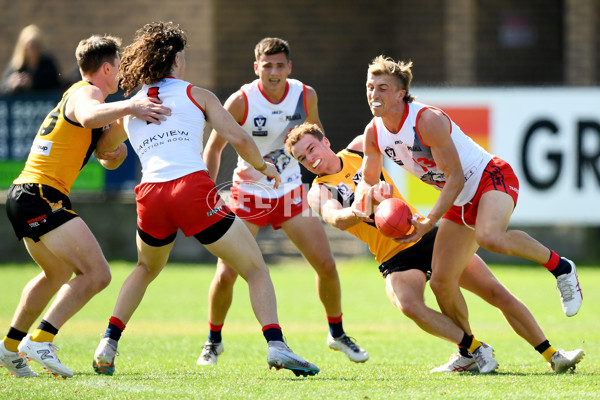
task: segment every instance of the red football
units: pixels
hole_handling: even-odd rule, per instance
[[[411,228],[410,220],[412,219],[412,213],[409,206],[402,200],[398,198],[389,198],[381,202],[377,208],[375,214],[375,223],[379,231],[386,236],[393,238],[398,238],[404,236]]]

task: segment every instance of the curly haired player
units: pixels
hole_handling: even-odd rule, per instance
[[[265,161],[249,136],[240,128],[213,93],[184,80],[186,65],[185,49],[187,41],[184,31],[171,22],[157,22],[145,25],[137,31],[135,41],[125,48],[121,65],[122,86],[127,95],[142,84],[132,99],[157,98],[171,109],[171,116],[160,126],[150,125],[138,118],[127,118],[124,122],[125,131],[107,138],[107,147],[117,147],[128,137],[142,164],[142,182],[136,187],[138,264],[123,284],[107,329],[95,352],[93,366],[97,373],[110,375],[114,373],[118,341],[127,323],[140,303],[148,286],[160,273],[165,266],[179,228],[187,236],[193,236],[213,254],[225,260],[247,281],[253,310],[262,328],[263,334],[268,343],[267,362],[270,367],[291,369],[296,375],[316,375],[320,368],[296,355],[284,342],[282,330],[278,323],[275,294],[268,270],[256,241],[245,226],[222,201],[202,159],[203,135],[205,124],[210,123],[232,144],[241,157],[263,175],[271,177],[274,187],[278,186],[281,178],[274,165]]]

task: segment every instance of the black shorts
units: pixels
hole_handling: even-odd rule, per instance
[[[384,278],[393,272],[404,271],[412,269],[417,269],[425,273],[428,280],[431,275],[431,268],[433,249],[434,244],[437,233],[437,227],[435,227],[423,236],[421,240],[414,245],[406,249],[401,251],[391,258],[380,265],[379,270]]]
[[[6,204],[6,208],[7,214],[17,237],[20,241],[24,237],[30,238],[36,242],[40,241],[40,237],[79,215],[73,211],[69,197],[53,187],[36,183],[28,183],[26,184],[13,184],[9,189]]]

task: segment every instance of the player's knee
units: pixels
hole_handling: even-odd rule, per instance
[[[108,268],[105,270],[98,276],[97,281],[97,290],[98,292],[106,288],[110,283],[112,279],[112,276],[110,270]]]
[[[104,289],[110,284],[112,278],[109,267],[96,271],[92,274],[88,274],[87,285],[87,290],[92,293],[98,293]]]
[[[476,239],[478,244],[482,247],[489,251],[502,254],[506,254],[506,247],[504,243],[503,237],[501,234],[485,232],[476,232]]]
[[[318,263],[318,266],[314,266],[315,270],[319,276],[332,278],[338,275],[335,261],[333,257],[328,257]]]
[[[219,268],[215,277],[215,280],[218,286],[233,286],[238,276],[238,274],[233,268],[229,267],[227,268]]]
[[[432,274],[430,281],[430,285],[431,289],[437,298],[438,297],[443,296],[450,291],[450,281],[444,276],[440,274]]]
[[[250,282],[266,282],[271,280],[269,271],[266,266],[263,268],[254,268],[244,271],[244,273],[240,272],[240,276],[246,281],[250,284]],[[230,284],[233,285],[233,283]]]
[[[414,321],[420,321],[423,317],[423,305],[418,302],[419,301],[413,300],[407,300],[403,299],[398,302],[398,307],[403,314],[407,317]]]
[[[105,289],[110,284],[111,280],[112,279],[110,274],[106,275],[108,276],[103,277],[103,279],[99,280],[97,284],[96,291],[99,292]]]
[[[510,291],[503,286],[499,285],[499,286],[494,287],[490,290],[486,300],[488,303],[496,307],[501,310],[509,310],[522,304]]]

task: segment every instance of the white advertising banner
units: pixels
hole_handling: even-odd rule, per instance
[[[600,89],[592,88],[424,88],[414,87],[411,92],[420,102],[442,108],[465,132],[489,151],[510,163],[519,178],[520,188],[518,203],[510,224],[533,225],[580,225],[595,226],[600,225]],[[423,212],[427,213],[438,197],[438,192],[421,183],[415,178],[409,177],[398,167],[386,162],[385,166],[391,172],[407,199]]]

